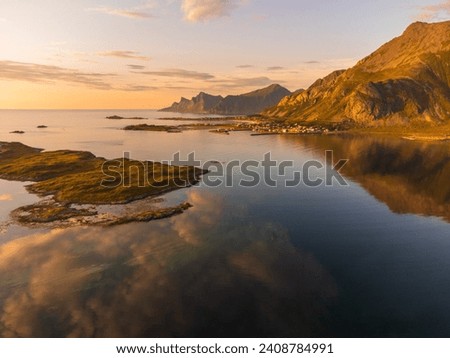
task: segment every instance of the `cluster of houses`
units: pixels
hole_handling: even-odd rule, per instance
[[[327,128],[320,126],[304,126],[297,123],[268,122],[241,122],[236,125],[237,129],[246,130],[251,130],[252,132],[263,133],[272,133],[276,134],[283,133],[308,134],[321,134],[336,130],[333,128]]]

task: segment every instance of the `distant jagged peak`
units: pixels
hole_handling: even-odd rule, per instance
[[[239,95],[229,95],[225,97],[211,95],[202,91],[196,96],[189,100],[183,98],[178,102],[173,103],[172,106],[160,110],[165,111],[185,113],[213,114],[230,115],[240,115],[255,114],[259,113],[265,109],[274,106],[283,98],[291,94],[289,90],[278,84],[271,84],[270,86],[250,92]]]
[[[202,98],[206,97],[207,98],[212,97],[216,98],[219,97],[223,97],[219,95],[213,95],[202,91],[196,96],[192,98],[194,98],[199,97],[197,98]]]
[[[272,94],[272,93],[283,92],[284,92],[286,96],[292,93],[287,89],[279,84],[272,84],[268,86],[267,87],[243,94],[242,96],[266,96]]]

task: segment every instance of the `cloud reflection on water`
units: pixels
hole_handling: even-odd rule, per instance
[[[337,294],[332,278],[313,256],[293,247],[286,232],[275,224],[264,222],[247,222],[235,216],[217,196],[199,191],[189,192],[189,199],[195,206],[185,214],[158,222],[125,225],[108,229],[94,228],[59,229],[18,239],[0,246],[0,336],[13,337],[49,337],[58,336],[81,337],[99,337],[256,336],[318,336],[327,332],[324,322],[317,317],[325,317]]]

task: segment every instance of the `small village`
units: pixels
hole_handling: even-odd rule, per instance
[[[336,131],[341,129],[337,126],[332,127],[316,126],[313,125],[309,126],[302,125],[298,123],[290,123],[267,121],[263,122],[260,121],[256,122],[240,122],[236,124],[236,130],[250,130],[254,133],[252,135],[284,134],[325,134]]]

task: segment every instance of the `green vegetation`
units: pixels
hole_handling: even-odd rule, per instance
[[[41,202],[34,204],[21,207],[13,211],[12,216],[19,222],[23,224],[40,224],[71,219],[77,217],[95,216],[98,212],[86,209],[76,209],[66,205],[61,205],[54,202]]]
[[[30,191],[44,196],[52,194],[57,201],[84,204],[109,204],[124,203],[143,198],[156,195],[195,183],[203,172],[201,169],[190,167],[176,167],[159,163],[134,161],[122,158],[107,162],[96,158],[92,162],[86,164],[89,169],[63,175],[33,184],[29,186]],[[103,163],[111,163],[106,165]],[[107,180],[108,176],[111,180]]]
[[[155,195],[195,183],[200,175],[204,174],[203,170],[192,167],[179,167],[153,162],[141,162],[122,158],[110,161],[95,156],[90,152],[62,150],[46,152],[17,143],[0,143],[0,179],[38,182],[28,186],[29,190],[42,196],[53,195],[57,201],[80,204],[99,204],[122,203]]]
[[[0,179],[36,182],[27,186],[28,190],[41,196],[53,196],[53,200],[39,203],[31,206],[20,208],[21,215],[15,215],[23,222],[48,222],[65,219],[77,216],[87,216],[97,214],[90,210],[74,209],[71,204],[114,204],[125,203],[144,198],[157,195],[183,187],[189,186],[198,182],[200,176],[205,173],[202,169],[186,166],[175,166],[154,162],[142,162],[123,158],[112,160],[97,157],[88,152],[64,150],[45,152],[40,149],[32,148],[19,143],[10,143],[0,142]],[[181,209],[168,208],[163,210],[145,212],[136,215],[135,220],[142,221],[163,217],[169,213],[177,213]],[[133,218],[127,217],[125,221],[129,222]]]
[[[102,224],[107,226],[114,225],[124,224],[132,222],[146,222],[154,220],[157,220],[173,216],[182,213],[186,210],[193,206],[189,203],[182,203],[177,206],[168,208],[157,209],[146,211],[140,213],[132,216],[125,216],[113,219]]]
[[[51,200],[37,203],[21,207],[12,211],[12,217],[21,224],[30,225],[40,225],[45,224],[52,225],[56,223],[59,226],[87,225],[85,224],[108,226],[124,224],[132,222],[146,222],[165,218],[182,213],[186,210],[193,206],[189,203],[182,203],[174,207],[149,209],[133,214],[116,215],[108,214],[99,214],[98,211],[92,208],[74,208],[69,205],[55,202]]]

